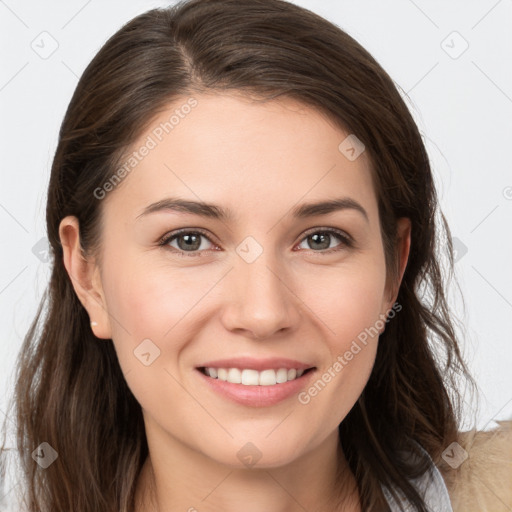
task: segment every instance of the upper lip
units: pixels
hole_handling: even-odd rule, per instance
[[[208,361],[200,365],[199,368],[209,367],[218,368],[228,368],[251,369],[261,371],[268,369],[278,370],[279,368],[304,370],[315,367],[313,365],[295,360],[284,358],[265,358],[257,359],[246,357],[239,357],[237,358],[221,359],[212,361]]]

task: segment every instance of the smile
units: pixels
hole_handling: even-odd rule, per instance
[[[296,368],[291,367],[285,368],[279,365],[272,368],[266,368],[261,364],[252,364],[252,366],[260,366],[261,369],[227,366],[223,367],[217,366],[202,366],[196,368],[196,373],[209,390],[222,398],[240,405],[252,407],[268,407],[282,402],[295,396],[309,384],[310,380],[315,373],[316,367]]]

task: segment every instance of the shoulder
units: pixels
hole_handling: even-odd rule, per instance
[[[474,430],[459,433],[458,440],[447,447],[438,466],[447,487],[454,512],[490,511],[495,512],[512,510],[512,420],[499,422],[499,427],[489,431],[478,431]]]

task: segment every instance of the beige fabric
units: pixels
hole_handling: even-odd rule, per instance
[[[498,422],[499,427],[488,431],[472,431],[460,433],[458,440],[460,447],[456,445],[444,452],[443,460],[438,465],[447,487],[454,512],[512,512],[512,421]],[[464,461],[456,468],[456,457]],[[466,451],[461,451],[460,446]]]

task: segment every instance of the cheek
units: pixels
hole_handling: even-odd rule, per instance
[[[152,335],[159,338],[173,325],[173,319],[179,314],[187,300],[187,295],[194,295],[194,282],[185,284],[177,272],[172,273],[164,268],[159,268],[147,263],[144,258],[126,253],[122,255],[111,252],[108,259],[104,265],[104,290],[108,309],[113,319],[112,326],[113,332],[122,336],[123,330],[128,331],[135,337]]]
[[[358,335],[376,324],[383,310],[385,291],[385,265],[380,259],[374,260],[370,257],[359,260],[355,259],[346,265],[326,270],[319,269],[308,273],[304,272],[300,278],[301,286],[297,293],[309,308],[324,332],[330,348],[332,357],[344,352],[350,344]]]
[[[122,366],[129,367],[133,364],[133,351],[145,340],[149,339],[158,347],[161,356],[157,362],[174,359],[188,338],[184,334],[184,328],[191,335],[190,329],[200,329],[200,323],[195,316],[193,325],[189,320],[191,314],[200,311],[201,301],[222,275],[222,269],[180,268],[171,268],[163,262],[151,264],[142,257],[130,257],[128,253],[121,257],[111,252],[112,256],[104,266],[104,291],[109,314],[113,340]]]
[[[306,303],[319,319],[317,324],[324,334],[319,333],[319,343],[323,341],[328,348],[329,354],[324,360],[324,365],[319,370],[317,378],[299,399],[301,403],[311,408],[312,414],[327,414],[330,418],[326,423],[333,427],[341,422],[357,400],[369,379],[374,362],[378,343],[379,331],[383,324],[382,316],[383,299],[385,291],[385,267],[383,263],[367,259],[359,264],[348,266],[335,272],[319,273],[309,284],[315,283],[315,287],[308,286],[309,294],[304,287],[302,294]]]
[[[112,332],[112,338],[119,362],[127,383],[139,403],[145,410],[158,411],[163,401],[172,406],[176,397],[182,396],[180,388],[172,377],[180,378],[175,364],[188,339],[183,330],[187,327],[188,314],[211,286],[210,280],[192,279],[183,272],[155,265],[142,264],[142,258],[129,258],[125,255],[122,261],[118,258],[110,267],[104,287],[105,294]]]

